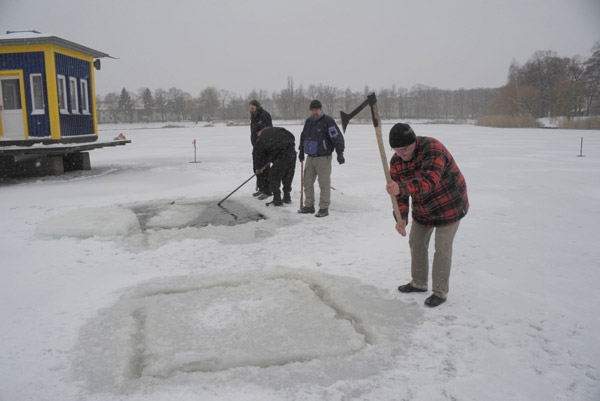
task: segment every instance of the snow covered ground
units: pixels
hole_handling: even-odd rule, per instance
[[[124,147],[95,150],[91,154],[92,171],[0,183],[0,401],[37,400],[423,400],[600,400],[600,322],[597,296],[600,285],[600,131],[494,129],[463,125],[413,125],[418,135],[437,137],[451,150],[468,182],[471,210],[457,233],[448,302],[433,310],[422,305],[428,294],[399,294],[395,287],[410,280],[408,242],[396,234],[373,129],[371,125],[349,125],[345,166],[333,165],[331,216],[322,219],[297,214],[300,179],[298,164],[292,205],[274,209],[251,197],[254,187],[250,182],[217,209],[214,205],[251,175],[249,127],[187,125],[183,128],[145,129],[128,126],[101,126],[100,139],[110,139],[122,132],[133,142]],[[197,139],[199,163],[193,164],[192,140]],[[586,157],[577,157],[582,135]],[[297,137],[302,126],[286,125]]]

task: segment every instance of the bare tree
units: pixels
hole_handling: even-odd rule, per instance
[[[161,117],[161,121],[164,122],[168,111],[168,95],[165,90],[159,88],[159,89],[155,90],[154,95],[154,103],[156,110],[160,113]]]
[[[392,118],[392,112],[395,108],[394,105],[395,95],[394,91],[387,89],[381,89],[377,94],[378,104],[380,104],[380,108],[381,114],[383,118]]]
[[[235,94],[232,92],[225,90],[219,90],[218,92],[220,103],[220,108],[221,116],[222,120],[227,118],[226,113],[227,106],[232,99],[235,98]]]
[[[151,92],[149,88],[143,88],[139,90],[139,94],[138,96],[141,100],[143,108],[143,115],[147,123],[149,121],[153,113],[154,109],[154,99]]]
[[[111,92],[106,95],[104,99],[104,103],[106,107],[109,111],[111,118],[113,122],[117,122],[118,120],[119,98],[119,94],[115,92]]]
[[[215,87],[207,87],[201,92],[200,97],[200,102],[201,104],[203,117],[207,120],[217,117],[220,103],[219,97],[219,93]]]
[[[133,122],[133,110],[135,105],[134,100],[131,94],[124,88],[123,88],[119,97],[118,104],[118,109],[121,114],[125,116],[125,117],[129,122]]]
[[[586,104],[586,115],[590,115],[590,112],[594,110],[593,106],[596,102],[596,107],[595,112],[600,114],[600,41],[597,41],[592,49],[592,55],[588,60],[584,62],[584,80],[587,91],[586,93],[587,97]]]

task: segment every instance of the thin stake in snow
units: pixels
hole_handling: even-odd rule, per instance
[[[579,157],[584,157],[586,156],[582,154],[583,146],[583,137],[581,137],[580,148],[580,154],[576,156]]]

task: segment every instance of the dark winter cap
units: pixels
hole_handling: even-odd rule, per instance
[[[408,124],[400,123],[396,123],[391,129],[389,135],[389,140],[391,148],[398,148],[408,146],[416,141],[416,135],[412,128]]]
[[[249,104],[249,105],[253,105],[257,107],[257,108],[262,106],[260,104],[257,100],[253,99],[255,100],[250,101]]]
[[[261,121],[256,124],[256,132],[258,132],[262,130],[266,127],[264,123]]]
[[[322,109],[322,105],[320,101],[318,100],[312,100],[309,107],[311,110],[314,109]]]

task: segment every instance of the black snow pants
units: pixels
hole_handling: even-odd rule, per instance
[[[268,177],[269,184],[269,188],[275,198],[280,197],[281,193],[280,186],[283,185],[283,193],[290,193],[292,189],[292,184],[295,172],[296,156],[295,146],[292,144],[277,156],[277,157],[273,162],[270,169]]]
[[[269,178],[270,166],[264,169],[263,173],[256,175],[256,189],[264,194],[271,195],[271,192],[269,188]],[[265,166],[259,166],[253,155],[253,162],[254,172]]]

